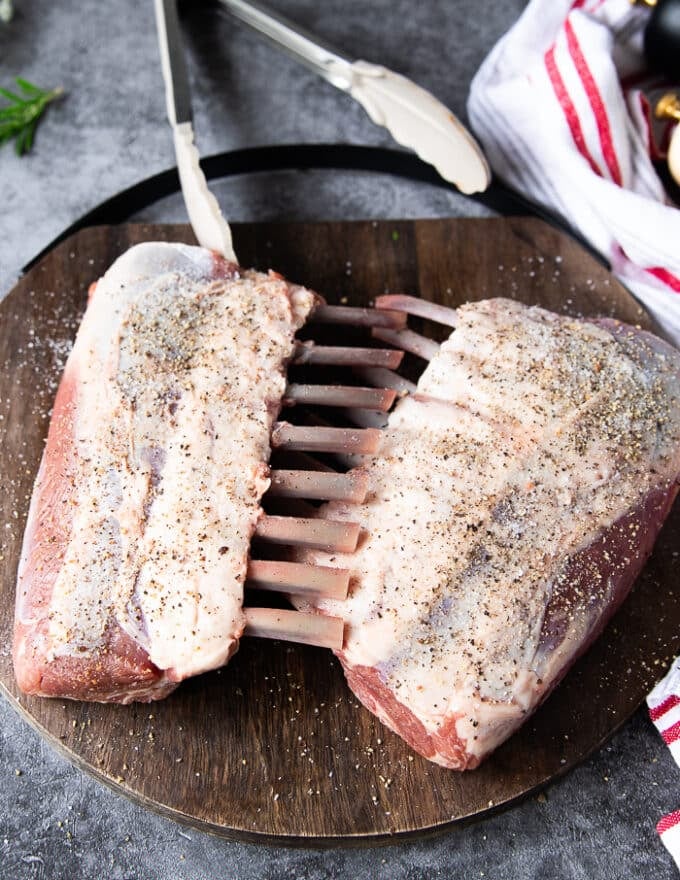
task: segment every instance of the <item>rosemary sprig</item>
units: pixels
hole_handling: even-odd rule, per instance
[[[0,108],[0,146],[14,137],[16,154],[21,155],[28,152],[32,146],[36,128],[41,117],[48,105],[63,94],[63,89],[59,87],[48,91],[43,90],[24,79],[18,77],[14,80],[22,93],[18,94],[0,87],[0,95],[10,102],[8,106]]]

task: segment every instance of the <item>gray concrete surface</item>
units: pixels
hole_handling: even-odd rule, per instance
[[[164,820],[109,792],[55,753],[0,699],[0,876],[3,880],[89,878],[144,880],[251,880],[345,878],[535,878],[653,878],[663,880],[677,875],[653,828],[659,817],[680,803],[680,774],[641,710],[601,752],[539,796],[484,821],[429,840],[377,849],[314,851],[246,845],[221,840]],[[69,94],[41,125],[33,154],[19,160],[7,146],[0,151],[0,296],[11,287],[23,264],[80,215],[118,191],[174,163],[164,110],[150,1],[16,0],[17,16],[10,26],[0,26],[0,85],[19,74],[47,87],[61,83]],[[259,144],[330,142],[389,145],[389,136],[371,124],[360,107],[235,25],[194,3],[187,31],[198,138],[204,154]],[[393,0],[278,0],[276,7],[345,50],[398,69],[428,87],[462,116],[470,79],[487,51],[523,10],[523,0],[456,0],[452,2]],[[470,203],[441,190],[363,174],[291,173],[232,181],[219,187],[220,200],[231,219],[430,216],[471,213]],[[147,219],[185,219],[178,199],[169,199],[143,212]]]

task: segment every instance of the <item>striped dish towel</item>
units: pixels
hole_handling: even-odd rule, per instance
[[[666,677],[650,693],[647,700],[651,719],[669,748],[676,762],[680,765],[680,658],[677,658]],[[657,825],[659,835],[680,868],[680,809],[661,818]]]
[[[645,74],[641,38],[650,10],[631,6],[629,0],[531,0],[521,18],[493,49],[472,82],[468,106],[469,118],[497,175],[514,188],[563,217],[609,261],[615,274],[655,317],[676,345],[680,345],[680,211],[668,198],[651,161],[664,156],[672,124],[652,122],[654,102],[668,84]]]
[[[655,317],[670,338],[680,347],[680,210],[668,198],[652,163],[665,157],[671,125],[653,120],[654,103],[670,84],[645,73],[642,49],[643,32],[650,10],[631,6],[629,0],[531,0],[521,18],[493,49],[473,80],[468,105],[469,118],[495,173],[509,185],[561,216],[609,261],[615,274]],[[680,765],[680,659],[648,698],[651,717]],[[680,868],[680,810],[663,818],[656,828]]]

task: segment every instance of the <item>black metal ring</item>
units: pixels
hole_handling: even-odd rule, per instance
[[[208,180],[223,178],[237,175],[286,170],[330,169],[337,170],[355,170],[384,173],[458,192],[455,186],[439,176],[435,169],[411,153],[379,147],[335,144],[293,144],[253,147],[221,153],[202,159],[201,164]],[[75,232],[91,226],[123,223],[140,210],[181,190],[177,169],[171,168],[139,182],[103,202],[77,220],[62,232],[22,269],[26,273],[48,252]],[[495,177],[486,192],[466,196],[503,216],[530,215],[537,216],[570,235],[602,263],[608,265],[582,237],[557,216],[510,189]]]

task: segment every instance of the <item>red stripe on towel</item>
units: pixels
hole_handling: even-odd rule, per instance
[[[574,142],[580,152],[588,162],[593,172],[602,177],[602,172],[589,151],[575,106],[572,101],[557,67],[555,56],[555,44],[544,54],[544,61],[548,75],[557,99],[563,111]]]
[[[649,710],[650,717],[653,722],[655,722],[674,707],[680,703],[680,698],[677,694],[672,694],[664,700],[657,706]]]
[[[680,278],[663,267],[651,267],[646,269],[646,271],[668,286],[677,293],[680,293]]]
[[[680,823],[680,811],[675,811],[665,816],[657,823],[656,828],[659,835],[661,835]]]
[[[579,43],[571,22],[567,19],[564,23],[568,49],[580,78],[594,114],[603,155],[612,179],[617,185],[622,186],[622,177],[613,141],[609,120],[603,100]]]
[[[677,741],[680,737],[680,720],[666,730],[661,731],[661,735],[665,743],[669,745]]]

